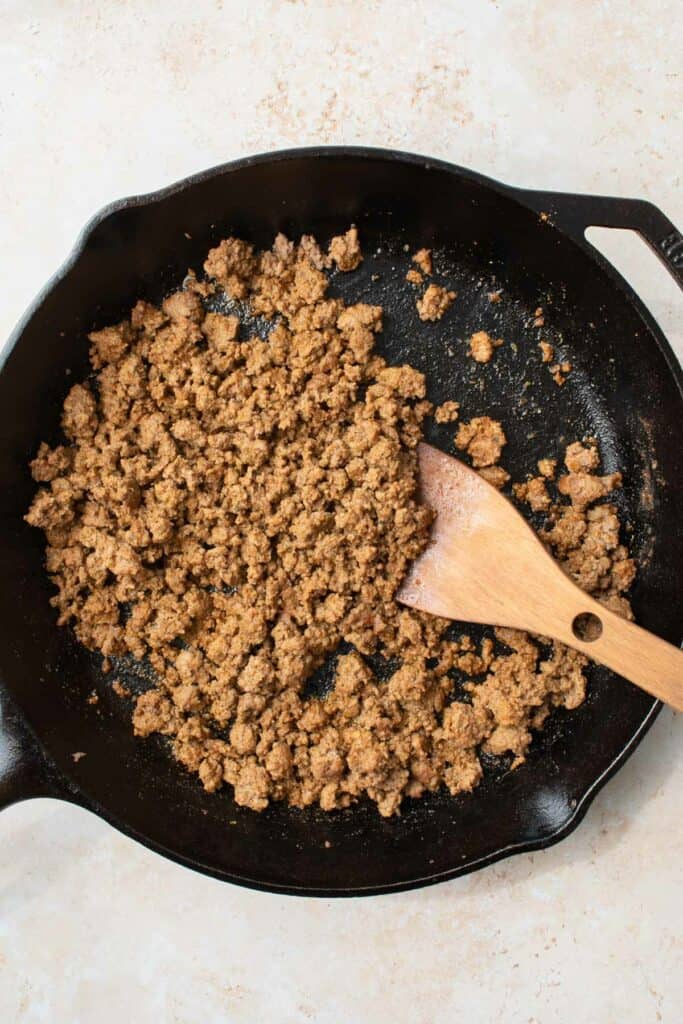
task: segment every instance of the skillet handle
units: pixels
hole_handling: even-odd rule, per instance
[[[550,222],[574,237],[583,241],[586,229],[591,226],[598,226],[636,230],[649,245],[681,288],[683,288],[683,235],[658,207],[646,200],[638,199],[522,190],[523,200],[540,214],[548,214]]]
[[[0,811],[18,801],[40,796],[70,799],[69,789],[59,774],[47,761],[8,693],[0,687]]]

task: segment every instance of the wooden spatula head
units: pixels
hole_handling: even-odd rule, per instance
[[[398,601],[446,618],[531,629],[536,616],[529,603],[529,588],[536,589],[540,576],[561,572],[549,559],[539,539],[510,502],[476,472],[460,461],[426,444],[419,444],[420,500],[433,509],[436,515],[429,546],[420,558],[414,562],[398,594]]]
[[[413,564],[396,596],[401,603],[439,616],[469,622],[517,628],[558,639],[601,662],[654,695],[683,711],[683,652],[608,610],[575,585],[548,553],[537,536],[507,498],[466,465],[427,444],[418,445],[421,500],[436,512],[430,545]]]

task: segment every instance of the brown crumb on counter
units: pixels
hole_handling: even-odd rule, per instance
[[[412,255],[412,260],[417,266],[423,275],[430,276],[433,272],[432,250],[427,248],[421,248]]]
[[[470,338],[469,343],[469,354],[476,362],[483,363],[487,363],[492,359],[495,349],[503,345],[503,339],[493,339],[487,332],[482,330],[474,333]]]
[[[87,756],[86,752],[79,751],[72,753],[71,757],[74,763],[78,763],[82,759]]]
[[[455,401],[449,400],[436,407],[434,414],[435,421],[439,424],[444,424],[454,422],[458,419],[459,411],[459,403]]]
[[[175,758],[211,793],[229,784],[237,803],[260,812],[272,801],[332,811],[368,797],[385,817],[398,813],[403,799],[446,788],[452,795],[472,790],[483,776],[480,751],[511,755],[516,766],[553,707],[576,708],[585,695],[584,657],[555,642],[547,655],[527,633],[496,629],[500,654],[489,636],[478,647],[466,634],[450,640],[449,622],[399,605],[393,598],[409,563],[426,547],[433,514],[419,503],[416,447],[431,409],[423,374],[409,366],[391,366],[373,350],[383,317],[382,307],[328,297],[327,258],[309,235],[297,245],[281,236],[263,253],[239,239],[225,239],[209,253],[204,267],[216,290],[244,302],[249,312],[272,318],[266,339],[250,332],[249,320],[206,311],[196,279],[157,306],[140,300],[126,321],[92,334],[93,383],[73,385],[64,402],[62,445],[41,445],[31,469],[39,486],[26,518],[46,534],[46,568],[57,591],[52,604],[82,644],[108,658],[128,655],[155,673],[152,687],[134,696],[115,678],[111,688],[119,697],[133,696],[133,729],[136,736],[164,735]],[[568,447],[558,506],[549,508],[545,541],[577,582],[621,614],[631,615],[625,593],[636,569],[620,539],[617,512],[611,505],[590,506],[620,482],[620,474],[593,477],[576,445]],[[482,415],[460,426],[455,443],[496,487],[510,478],[497,463],[506,440],[501,423]],[[332,687],[324,697],[306,696],[307,681],[325,663],[334,664]],[[332,257],[341,270],[357,260],[357,236],[348,232]],[[370,660],[376,652],[396,667],[387,679],[377,677]],[[454,699],[453,670],[465,673],[468,703]],[[457,402],[445,402],[434,413],[440,423],[456,419]]]
[[[488,301],[493,304],[497,304],[501,302],[502,298],[502,289],[492,291],[488,292]]]
[[[554,358],[554,347],[548,342],[542,339],[539,343],[539,347],[541,351],[541,359],[542,363],[551,363]]]
[[[544,312],[542,307],[537,307],[534,313],[533,326],[536,328],[542,328],[545,324]]]
[[[407,271],[406,276],[406,281],[410,283],[418,286],[422,284],[424,279],[422,274],[418,269],[412,268]]]
[[[450,291],[436,284],[430,284],[421,298],[417,300],[417,309],[421,320],[426,321],[438,321],[449,308],[457,296],[456,291]]]
[[[558,460],[549,458],[544,458],[537,461],[537,467],[540,475],[550,480],[554,479]]]
[[[92,691],[88,697],[86,702],[90,705],[95,705],[99,703],[99,697],[96,691]]]
[[[455,446],[460,450],[466,450],[475,468],[490,466],[498,462],[503,448],[506,443],[506,438],[501,424],[487,416],[481,416],[460,425],[455,440]]]

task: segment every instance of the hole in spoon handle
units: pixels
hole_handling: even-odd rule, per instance
[[[601,618],[597,615],[591,612],[584,612],[576,615],[572,622],[572,631],[575,637],[583,642],[590,642],[599,639],[603,631],[603,624]]]

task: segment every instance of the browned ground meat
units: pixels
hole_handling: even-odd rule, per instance
[[[481,363],[487,363],[491,361],[496,348],[500,347],[503,343],[503,339],[494,339],[485,331],[477,331],[470,337],[469,344],[469,354],[474,361]]]
[[[90,335],[93,381],[75,384],[65,399],[62,420],[65,442],[54,449],[42,444],[31,467],[39,488],[26,519],[46,533],[46,567],[58,591],[52,603],[83,644],[112,660],[124,654],[146,659],[156,674],[156,685],[135,699],[133,727],[140,738],[157,732],[169,737],[175,757],[212,792],[228,782],[238,803],[260,811],[273,799],[332,811],[368,795],[384,816],[398,812],[402,799],[445,785],[453,794],[474,788],[481,776],[479,749],[523,760],[532,735],[555,705],[574,708],[584,699],[583,657],[555,643],[549,657],[525,634],[498,629],[504,651],[495,655],[491,639],[477,648],[467,635],[446,639],[447,622],[402,607],[393,600],[405,570],[427,541],[431,512],[418,504],[416,449],[424,418],[432,413],[422,374],[408,366],[390,366],[372,351],[382,324],[382,308],[327,298],[326,268],[353,269],[362,258],[355,228],[322,250],[309,235],[296,246],[280,234],[268,253],[235,238],[226,239],[207,255],[205,281],[193,275],[158,307],[140,300],[127,320]],[[543,477],[523,485],[525,497],[549,512],[545,540],[577,582],[626,615],[630,611],[623,595],[634,575],[612,505],[590,506],[619,483],[619,475],[595,476],[597,450],[571,444],[558,488],[573,504],[549,501]],[[483,414],[460,426],[455,443],[496,487],[510,478],[497,463],[506,440],[501,424]],[[242,335],[238,316],[206,311],[203,300],[217,289],[274,321],[267,339]],[[337,658],[333,689],[324,699],[303,696],[307,679],[345,640],[353,649]],[[426,319],[440,317],[455,295],[430,284],[421,302]],[[378,652],[398,666],[387,681],[378,680],[367,657]],[[468,677],[469,703],[451,702],[454,668]],[[439,423],[457,419],[457,403],[449,400],[435,411]],[[423,273],[431,273],[431,257],[415,254]],[[111,688],[125,700],[129,691],[114,677]]]
[[[441,424],[454,422],[458,419],[459,411],[459,403],[451,400],[443,403],[434,410],[434,418],[437,423]]]
[[[455,444],[459,450],[466,451],[472,460],[473,466],[477,468],[491,466],[497,463],[502,453],[502,449],[506,443],[506,438],[501,424],[487,416],[481,416],[461,424],[456,435]]]
[[[417,300],[417,308],[420,318],[424,321],[435,321],[440,320],[456,298],[456,292],[448,290],[436,284],[429,284],[422,297]]]
[[[433,266],[432,253],[431,249],[425,248],[421,248],[412,255],[412,260],[424,275],[429,276],[433,273]]]

